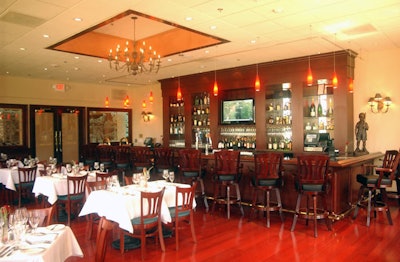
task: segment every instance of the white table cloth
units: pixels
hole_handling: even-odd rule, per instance
[[[161,210],[161,219],[163,223],[171,222],[171,216],[168,207],[172,207],[175,206],[175,202],[176,186],[187,187],[191,185],[174,183],[168,183],[164,181],[155,181],[153,182],[149,182],[147,188],[142,188],[137,185],[131,185],[119,188],[117,191],[101,190],[91,192],[86,201],[79,215],[82,216],[92,213],[96,213],[100,216],[104,216],[108,219],[113,221],[119,224],[119,227],[132,233],[133,231],[131,220],[132,219],[140,216],[140,192],[144,190],[153,191],[158,191],[165,185],[165,190]],[[193,208],[195,208],[197,202],[193,201]]]
[[[51,176],[37,176],[34,184],[32,192],[34,193],[36,197],[40,195],[44,195],[44,196],[48,197],[48,203],[53,204],[56,202],[59,195],[68,195],[67,186],[67,175],[58,174],[54,174]],[[88,177],[88,181],[95,181],[95,177],[94,173],[89,173]]]
[[[11,190],[16,191],[15,183],[16,184],[18,184],[19,183],[18,166],[13,166],[15,167],[7,168],[0,168],[0,184],[6,185],[5,186],[6,188]],[[37,177],[39,173],[40,168],[41,169],[43,169],[43,165],[38,165],[37,170]]]
[[[40,252],[30,252],[26,250],[17,250],[13,252],[10,256],[2,257],[0,258],[0,262],[49,262],[47,261],[56,262],[61,262],[65,261],[68,257],[73,256],[83,257],[83,253],[75,236],[72,231],[70,227],[66,226],[65,228],[59,231],[54,231],[54,232],[44,228],[38,228],[37,231],[44,232],[48,231],[48,233],[57,233],[58,235],[55,239],[51,244],[37,244],[33,246],[42,247],[46,248]]]

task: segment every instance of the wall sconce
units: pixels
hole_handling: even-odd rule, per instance
[[[148,112],[142,111],[142,117],[144,122],[148,122],[150,121],[152,116],[153,116],[151,112]]]
[[[380,93],[376,93],[374,97],[369,98],[368,103],[369,107],[370,105],[371,112],[376,113],[380,113],[378,112],[384,113],[388,112],[390,106],[392,102],[390,98],[391,97],[387,97],[383,98]]]

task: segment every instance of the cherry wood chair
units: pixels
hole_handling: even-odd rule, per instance
[[[203,174],[201,164],[201,151],[194,149],[181,149],[179,151],[180,161],[178,165],[180,174],[180,178],[185,182],[185,181],[189,180],[192,185],[197,181],[200,183],[201,195],[203,198],[207,213],[209,208],[206,193],[205,195],[205,190],[203,178]]]
[[[168,147],[157,147],[159,148],[154,148],[154,158],[155,170],[158,174],[163,172],[163,170],[174,171],[174,160],[173,162],[174,153],[173,149]]]
[[[97,159],[102,165],[103,163],[106,170],[107,168],[110,172],[114,167],[114,153],[113,146],[105,145],[98,145],[96,149],[97,155]]]
[[[68,195],[58,196],[57,205],[58,209],[56,215],[58,216],[59,210],[65,210],[67,214],[67,225],[70,226],[71,215],[74,208],[77,209],[77,214],[79,211],[81,206],[83,206],[85,195],[86,183],[88,175],[72,176],[67,175],[67,189]]]
[[[131,148],[131,159],[132,169],[135,171],[140,171],[140,172],[145,168],[149,169],[149,168],[153,166],[154,162],[154,156],[153,152],[150,147],[139,146],[135,146]]]
[[[51,225],[53,223],[54,215],[55,205],[52,205],[52,206],[41,208],[36,208],[27,210],[30,211],[34,211],[38,213],[40,218],[39,227],[43,227]]]
[[[31,167],[18,167],[18,172],[19,180],[18,184],[15,185],[18,193],[18,206],[21,207],[22,198],[33,199],[36,201],[34,194],[32,192],[33,187],[36,176],[37,168],[38,167],[35,166]]]
[[[175,241],[176,243],[176,250],[179,250],[179,230],[184,228],[183,223],[188,223],[190,227],[193,241],[194,243],[198,243],[197,242],[194,225],[193,212],[194,212],[193,207],[193,202],[195,195],[197,185],[198,181],[194,181],[191,187],[176,187],[176,197],[175,206],[169,208],[172,220],[172,222],[166,225],[174,230]]]
[[[214,177],[214,198],[213,202],[212,211],[213,213],[215,210],[216,204],[221,204],[226,205],[227,209],[227,218],[230,219],[230,204],[238,204],[240,211],[243,217],[244,213],[243,208],[241,204],[241,198],[239,186],[239,182],[241,177],[240,152],[238,151],[222,150],[214,153],[215,158]],[[234,187],[236,190],[236,198],[232,198],[231,191],[231,187]],[[222,189],[226,189],[226,193],[223,193]]]
[[[94,162],[98,161],[97,160],[97,149],[96,151],[97,145],[95,144],[87,144],[81,146],[81,158],[84,164],[85,165],[89,165],[87,166],[93,167]]]
[[[395,179],[397,191],[393,191],[387,192],[388,194],[388,198],[395,199],[399,200],[398,201],[398,205],[400,206],[400,163],[397,168],[397,170],[395,174]]]
[[[100,220],[100,218],[97,214],[93,213],[88,215],[87,216],[87,224],[86,233],[87,239],[91,239],[94,225],[98,225]],[[97,181],[86,181],[86,185],[87,194],[89,195],[92,191],[101,190],[105,190],[107,187],[107,181],[105,180],[99,180]]]
[[[118,173],[122,174],[123,181],[127,171],[128,173],[131,169],[131,150],[130,146],[115,146],[114,149],[114,166]]]
[[[105,172],[101,172],[97,171],[96,174],[96,181],[103,180],[107,180],[107,179],[112,177],[113,176],[118,174],[117,170],[112,170],[114,171]]]
[[[252,179],[253,193],[250,219],[254,216],[256,210],[266,212],[266,222],[268,229],[270,226],[270,211],[278,211],[283,223],[282,203],[280,193],[283,183],[282,174],[283,176],[283,165],[282,167],[283,154],[279,153],[261,153],[254,155],[254,170],[255,174]],[[271,203],[271,191],[276,191],[276,203]],[[258,201],[259,193],[262,193],[263,197],[263,201]]]
[[[133,183],[133,176],[125,176],[124,179],[125,185],[132,185]]]
[[[120,229],[120,252],[124,253],[125,249],[124,236],[127,235],[131,237],[140,239],[141,253],[142,260],[144,259],[146,250],[146,238],[154,238],[157,242],[157,234],[159,240],[162,252],[165,252],[165,247],[162,229],[161,217],[160,215],[161,211],[162,199],[164,194],[165,188],[163,188],[157,192],[141,192],[140,202],[141,204],[141,213],[140,217],[135,218],[131,220],[133,228],[133,233]]]
[[[314,219],[314,237],[318,237],[317,226],[317,220],[321,219],[325,219],[328,230],[332,230],[331,219],[330,221],[327,201],[330,182],[330,175],[329,166],[330,160],[328,155],[302,155],[297,157],[297,171],[295,179],[295,186],[298,194],[294,217],[291,229],[292,233],[295,228],[297,220],[299,216],[306,219],[306,225],[309,219]],[[300,207],[303,194],[307,196],[306,207],[301,210]],[[318,208],[317,201],[317,197],[321,197],[323,209]],[[309,206],[309,198],[312,197],[312,207]]]
[[[355,208],[353,219],[357,218],[358,212],[360,207],[365,207],[363,203],[367,202],[366,206],[367,208],[367,220],[366,225],[370,226],[370,215],[371,211],[374,211],[374,217],[376,217],[376,211],[385,211],[390,225],[393,225],[390,210],[387,204],[387,195],[386,188],[390,187],[392,186],[392,182],[395,178],[399,163],[400,155],[397,150],[387,150],[385,154],[381,168],[373,165],[364,165],[364,174],[358,174],[356,178],[361,185],[358,196],[358,201]],[[380,194],[376,193],[379,189]]]
[[[113,228],[115,223],[111,221],[106,219],[105,217],[101,217],[99,223],[99,225],[96,240],[95,262],[101,262],[105,261],[105,257],[107,249],[107,240],[110,232]]]

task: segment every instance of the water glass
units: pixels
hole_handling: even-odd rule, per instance
[[[174,183],[172,182],[174,182],[174,178],[175,178],[174,172],[169,172],[169,178],[170,182]]]
[[[101,163],[99,167],[100,168],[100,172],[104,172],[105,168],[105,167],[104,163]]]
[[[168,170],[163,170],[163,174],[162,176],[167,182],[169,178]]]
[[[98,170],[100,166],[99,162],[94,162],[94,164],[93,168],[96,170]]]
[[[38,212],[34,210],[29,212],[29,224],[32,229],[32,234],[35,234],[40,221],[40,216]]]

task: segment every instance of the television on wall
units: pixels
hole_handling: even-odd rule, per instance
[[[254,99],[250,98],[244,99],[226,100],[222,100],[221,107],[221,124],[255,124],[255,114]]]

